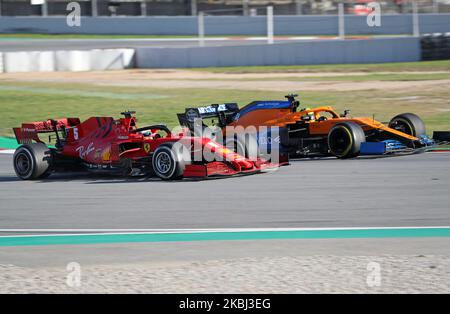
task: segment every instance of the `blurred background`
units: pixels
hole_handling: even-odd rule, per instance
[[[346,13],[350,14],[363,15],[368,13],[367,3],[374,2],[369,0],[343,1],[316,0],[188,0],[84,0],[79,0],[82,10],[82,15],[87,16],[158,16],[196,15],[200,11],[212,11],[221,15],[266,15],[265,7],[269,5],[273,6],[275,15],[326,14],[338,14],[338,3],[344,3]],[[66,14],[66,7],[70,0],[47,0],[43,5],[32,5],[30,0],[0,0],[1,14],[5,16],[30,16],[49,15],[54,16]],[[450,12],[450,0],[418,0],[419,13],[440,13]],[[381,6],[383,13],[390,14],[411,13],[411,0],[388,0],[386,1],[377,1]]]

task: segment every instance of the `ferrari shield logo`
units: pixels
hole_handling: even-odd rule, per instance
[[[144,144],[143,148],[146,153],[150,153],[149,152],[151,148],[150,144],[148,143],[144,143]]]

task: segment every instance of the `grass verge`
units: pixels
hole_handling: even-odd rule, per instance
[[[0,136],[12,136],[11,128],[25,122],[44,120],[49,118],[72,117],[78,117],[85,119],[91,116],[111,116],[118,117],[120,112],[126,109],[136,110],[140,125],[162,123],[166,124],[171,127],[177,124],[176,113],[183,112],[186,107],[206,105],[213,103],[236,102],[241,106],[255,100],[283,99],[283,94],[278,92],[266,91],[211,89],[156,89],[125,87],[92,86],[85,84],[33,83],[12,83],[0,82],[0,108],[2,115],[0,122]],[[439,130],[450,130],[450,90],[444,87],[436,90],[417,90],[413,94],[402,91],[383,91],[377,90],[342,92],[335,91],[325,92],[304,91],[300,93],[301,107],[312,107],[322,105],[333,105],[339,113],[346,109],[351,109],[352,116],[373,116],[380,121],[387,121],[396,114],[404,112],[413,112],[420,115],[426,123],[428,131]]]
[[[257,66],[235,67],[221,67],[199,68],[193,69],[197,71],[201,71],[223,73],[287,73],[291,72],[293,73],[300,72],[304,73],[337,72],[367,72],[371,73],[382,72],[394,72],[439,71],[450,71],[450,60],[443,60],[439,61],[404,62],[372,64],[343,64],[321,65],[307,65],[285,66]]]
[[[267,77],[235,78],[234,76],[231,78],[224,77],[218,78],[210,78],[194,79],[196,80],[203,81],[207,80],[230,81],[298,81],[302,82],[309,81],[334,81],[351,82],[374,81],[416,81],[439,80],[446,80],[450,79],[450,72],[421,73],[398,72],[400,73],[378,73],[356,74],[339,75],[339,74],[331,76],[330,75],[322,76],[308,76],[308,74],[299,76],[282,76],[278,77],[274,76]]]

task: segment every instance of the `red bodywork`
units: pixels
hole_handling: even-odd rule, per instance
[[[157,132],[161,131],[161,126],[147,127],[145,132],[137,128],[135,117],[130,115],[116,120],[111,117],[92,117],[81,123],[78,118],[70,118],[29,123],[24,123],[21,128],[14,128],[14,133],[19,144],[25,144],[33,142],[42,142],[38,135],[40,133],[52,133],[63,134],[55,149],[60,155],[77,160],[91,167],[100,168],[117,167],[149,159],[154,151],[162,144],[170,142],[179,142],[192,151],[194,147],[206,149],[216,157],[214,161],[193,162],[186,165],[183,177],[205,177],[217,175],[232,175],[258,172],[264,169],[276,167],[277,166],[260,160],[252,161],[241,156],[208,138],[192,137],[183,132],[174,135],[167,129],[163,129],[166,134],[162,135]]]

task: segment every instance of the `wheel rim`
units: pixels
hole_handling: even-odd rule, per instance
[[[337,156],[342,156],[346,155],[351,148],[352,143],[352,139],[347,129],[340,127],[341,128],[336,128],[330,135],[329,139],[329,143],[330,151]]]
[[[156,157],[156,161],[155,162],[158,173],[165,174],[169,173],[172,167],[172,159],[170,155],[168,153],[164,152],[160,152]]]
[[[16,168],[17,172],[21,175],[27,175],[29,172],[32,166],[32,162],[28,155],[24,153],[19,153],[16,158],[15,163]]]
[[[395,120],[393,124],[395,130],[402,132],[409,135],[415,135],[413,134],[414,132],[412,125],[406,121],[402,119],[397,119],[399,120]]]

